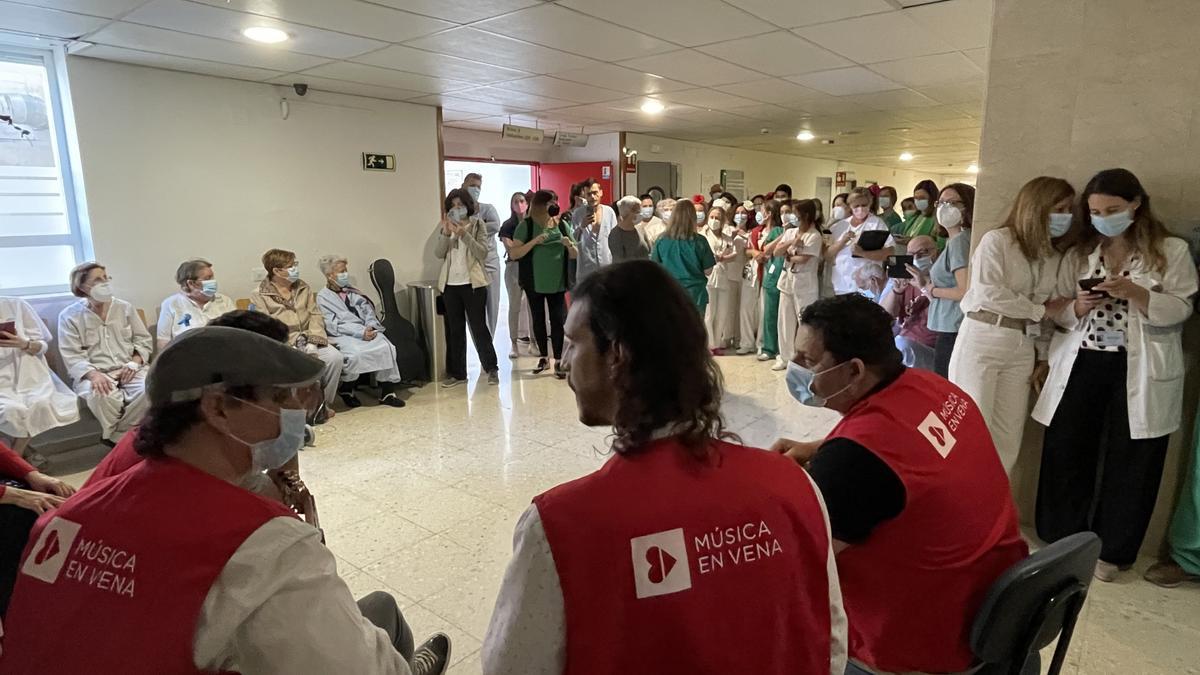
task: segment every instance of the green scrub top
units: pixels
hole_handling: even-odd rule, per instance
[[[769,289],[773,290],[777,288],[777,283],[780,277],[784,267],[784,263],[783,258],[771,256],[766,262],[763,285],[763,289]],[[767,235],[760,243],[760,247],[764,247],[783,234],[784,228],[776,226],[771,229]]]
[[[534,289],[538,294],[552,294],[566,291],[566,249],[563,240],[574,241],[569,235],[563,235],[558,227],[542,228],[536,225],[530,218],[526,218],[514,230],[514,241],[524,243],[543,233],[547,234],[547,239],[533,248],[531,252]]]
[[[706,271],[716,265],[715,257],[707,240],[703,235],[697,234],[688,240],[672,239],[666,236],[659,237],[652,249],[651,260],[662,265],[670,275],[680,283],[700,309],[708,303]]]

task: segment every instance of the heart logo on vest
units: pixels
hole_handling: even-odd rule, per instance
[[[35,564],[41,565],[49,558],[57,554],[60,550],[58,531],[51,531],[49,535],[38,552],[35,557]]]
[[[670,573],[677,561],[675,557],[657,546],[655,546],[646,551],[646,559],[650,566],[648,577],[651,582],[657,584],[662,582]]]

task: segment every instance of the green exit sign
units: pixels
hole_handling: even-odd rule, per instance
[[[368,153],[363,153],[362,156],[363,169],[367,171],[390,171],[394,172],[396,167],[395,160],[395,156],[390,154]]]

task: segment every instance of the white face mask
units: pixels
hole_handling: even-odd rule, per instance
[[[798,215],[794,213],[788,213],[784,215],[784,221],[786,225],[795,227],[799,221]]]
[[[963,214],[961,209],[951,204],[942,204],[937,207],[936,213],[937,221],[942,227],[949,229],[960,226],[963,222]]]
[[[739,213],[734,216],[734,221],[736,225],[740,226],[744,225],[747,221],[747,215],[744,213]]]
[[[843,206],[835,206],[832,211],[831,216],[834,222],[844,220],[847,216],[847,209]]]
[[[481,194],[481,188],[476,186],[471,186],[466,189],[471,196],[477,203],[479,199]]]
[[[88,296],[94,301],[102,304],[110,302],[114,298],[110,282],[105,281],[95,284],[89,291]]]
[[[711,230],[716,231],[720,231],[722,228],[722,221],[713,217],[708,220],[708,225]]]
[[[697,224],[703,223],[705,219],[705,215],[701,212],[697,212],[696,215],[696,220]]]
[[[642,207],[640,211],[640,216],[643,221],[649,221],[653,216],[653,207]]]
[[[454,207],[449,210],[448,215],[451,220],[457,222],[462,222],[467,216],[467,209],[463,207]]]

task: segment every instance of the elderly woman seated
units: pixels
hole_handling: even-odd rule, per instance
[[[326,286],[317,293],[317,303],[324,317],[326,334],[342,354],[344,358],[339,394],[346,405],[352,408],[362,405],[354,392],[357,384],[362,376],[374,373],[381,390],[380,404],[404,408],[405,402],[398,397],[396,391],[402,378],[396,363],[396,349],[383,334],[385,329],[378,318],[372,301],[351,284],[347,259],[339,255],[327,255],[320,258],[319,267],[326,280]]]
[[[334,416],[331,406],[337,391],[343,365],[343,355],[330,344],[325,328],[324,317],[317,307],[316,294],[309,285],[300,279],[299,264],[293,252],[280,249],[270,249],[262,255],[262,263],[268,276],[250,296],[252,309],[265,313],[283,322],[289,329],[288,344],[321,359],[326,364],[319,379],[324,393],[323,404],[314,421],[319,424]]]
[[[70,289],[81,300],[64,308],[58,318],[58,339],[60,353],[77,392],[100,423],[102,439],[113,444],[130,429],[139,423],[148,406],[145,396],[146,367],[152,352],[152,338],[132,304],[115,298],[105,266],[88,261],[74,268],[70,275]]]
[[[161,304],[157,327],[157,339],[159,350],[164,349],[173,338],[190,329],[204,326],[217,317],[236,309],[236,305],[228,296],[218,292],[218,286],[211,263],[199,258],[183,262],[176,271],[175,280],[181,290],[167,298]]]

